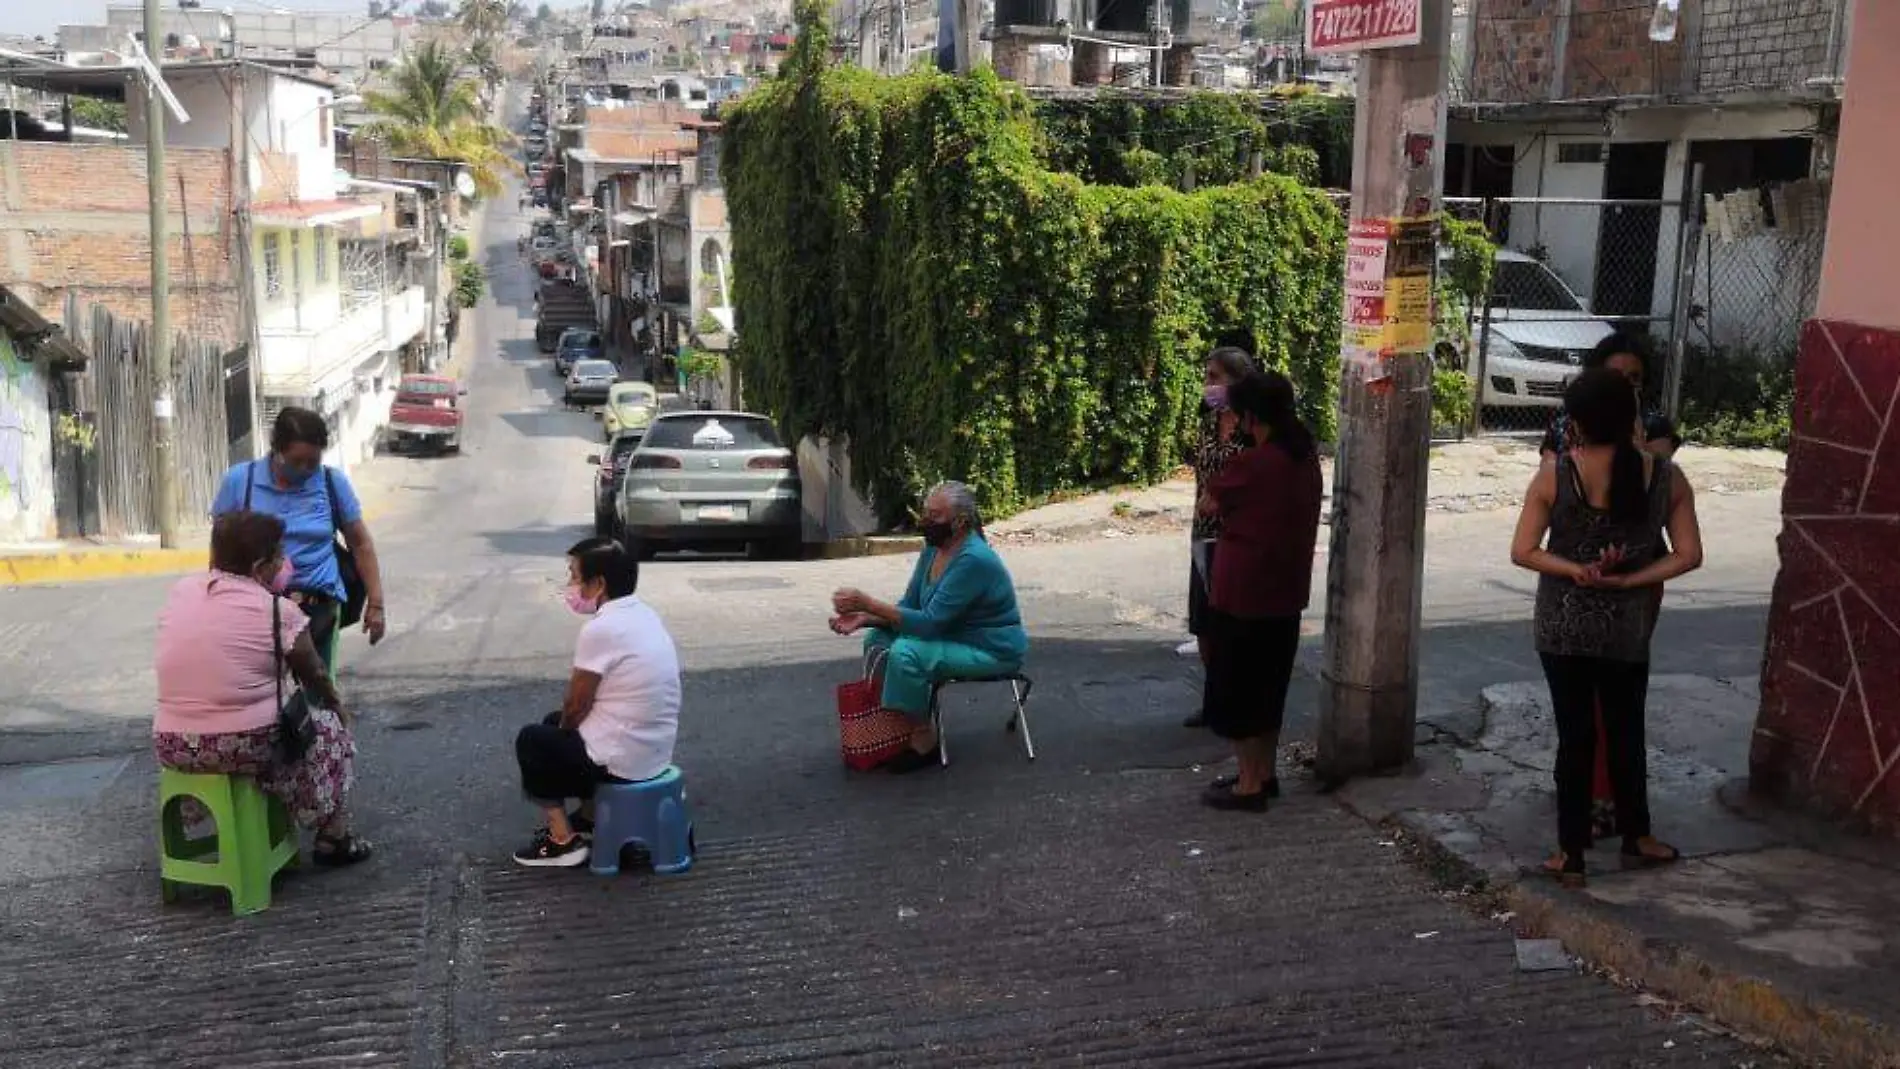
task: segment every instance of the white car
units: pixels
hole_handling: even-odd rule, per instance
[[[1490,328],[1486,343],[1482,403],[1486,406],[1556,408],[1568,383],[1580,372],[1584,358],[1601,341],[1615,332],[1611,323],[1591,318],[1587,305],[1545,264],[1526,254],[1502,249],[1497,253],[1492,284]]]

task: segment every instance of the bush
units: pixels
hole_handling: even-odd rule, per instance
[[[485,271],[480,265],[470,261],[461,261],[454,266],[454,289],[457,302],[461,308],[472,308],[480,302],[486,285]]]
[[[457,234],[449,238],[447,245],[450,258],[456,261],[465,261],[469,259],[471,254],[471,245],[468,236]]]
[[[1432,370],[1432,425],[1435,430],[1448,430],[1461,432],[1469,426],[1474,410],[1474,394],[1472,379],[1461,370],[1439,366]]]
[[[968,480],[993,516],[1064,489],[1158,480],[1176,468],[1193,437],[1203,356],[1217,341],[1240,340],[1300,387],[1305,416],[1323,438],[1334,432],[1344,220],[1323,194],[1279,175],[1186,193],[1160,186],[1093,185],[1043,167],[1027,97],[985,71],[960,79],[930,72],[885,79],[857,69],[830,69],[816,49],[728,109],[723,170],[731,209],[739,367],[750,399],[780,420],[788,435],[848,435],[859,484],[893,521],[932,480],[952,476]]]
[[[1790,434],[1796,352],[1792,347],[1766,353],[1743,348],[1713,349],[1693,345],[1686,347],[1678,426],[1686,441],[1712,446],[1787,449]]]

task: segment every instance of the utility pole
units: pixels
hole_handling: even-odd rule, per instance
[[[1399,769],[1412,758],[1416,717],[1431,396],[1430,334],[1446,121],[1447,60],[1452,0],[1418,0],[1418,44],[1363,50],[1359,59],[1338,453],[1335,460],[1318,767],[1322,779],[1336,784],[1354,775]],[[1336,8],[1358,6],[1362,0],[1311,3],[1309,35],[1318,46],[1324,29],[1355,25]]]
[[[151,67],[145,80],[145,102],[150,240],[151,325],[148,339],[153,380],[154,474],[152,485],[154,515],[162,549],[178,547],[176,453],[171,325],[169,298],[168,232],[165,154],[166,106],[159,89],[164,53],[159,0],[144,0],[144,46]]]

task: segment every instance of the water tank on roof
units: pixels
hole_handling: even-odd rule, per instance
[[[994,20],[996,26],[1053,26],[1057,23],[1059,6],[1057,0],[996,0]]]
[[[1120,32],[1145,33],[1150,29],[1150,11],[1155,0],[1084,0],[1084,4],[1091,7],[1092,25],[1096,29]],[[1192,10],[1191,0],[1159,0],[1164,6],[1164,16],[1173,33],[1179,35],[1188,33],[1191,24]]]

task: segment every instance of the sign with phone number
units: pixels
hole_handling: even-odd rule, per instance
[[[1420,0],[1310,0],[1306,30],[1308,51],[1318,53],[1346,52],[1415,45],[1421,42]]]

